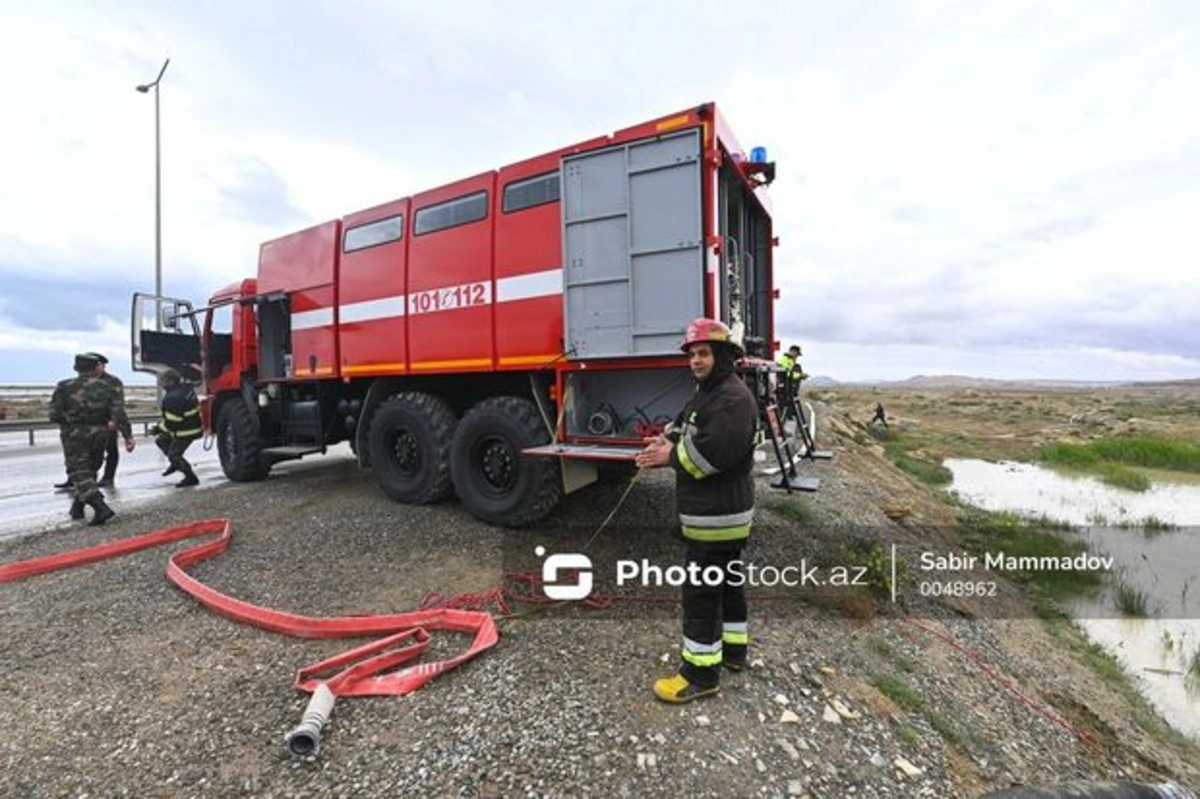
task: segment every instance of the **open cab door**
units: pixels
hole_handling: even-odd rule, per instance
[[[139,293],[133,295],[131,318],[131,360],[133,370],[158,374],[169,368],[176,369],[187,382],[194,384],[200,382],[202,374],[201,338],[195,312],[190,301]]]

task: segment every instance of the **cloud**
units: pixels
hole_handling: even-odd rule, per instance
[[[0,128],[0,195],[1,351],[28,335],[61,342],[122,325],[130,291],[151,285],[154,256],[154,102],[133,90],[172,57],[161,91],[163,268],[166,291],[196,297],[254,272],[261,241],[714,98],[746,146],[767,145],[780,175],[770,190],[777,236],[777,339],[803,339],[809,357],[844,356],[808,368],[813,374],[879,370],[986,372],[1028,368],[1032,377],[1115,373],[1195,376],[1194,264],[1200,248],[1200,103],[1200,12],[1191,4],[1096,5],[1091,3],[822,2],[793,5],[747,0],[732,18],[725,4],[707,0],[687,5],[623,2],[566,10],[535,2],[404,4],[367,0],[348,13],[335,6],[218,0],[205,5],[50,1],[9,10],[0,37],[0,70],[23,78],[0,84],[6,124]]]
[[[259,158],[243,158],[234,160],[225,167],[229,176],[223,180],[218,180],[219,190],[226,203],[225,212],[230,218],[264,226],[280,228],[301,224],[305,219],[305,215],[293,205],[289,197],[289,187],[276,170]]]

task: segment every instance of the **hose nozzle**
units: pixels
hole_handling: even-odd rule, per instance
[[[314,756],[319,753],[321,740],[321,730],[331,714],[335,701],[335,697],[324,682],[317,686],[304,712],[301,723],[285,736],[285,743],[292,754],[298,756]]]

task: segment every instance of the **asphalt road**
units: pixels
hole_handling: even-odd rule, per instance
[[[52,486],[66,479],[62,451],[53,430],[38,434],[36,445],[30,448],[26,433],[0,433],[0,541],[53,527],[66,529],[76,525],[66,517],[71,499],[69,494],[56,491]],[[161,476],[168,463],[150,437],[136,436],[137,446],[132,454],[122,450],[114,488],[104,490],[108,501],[117,511],[166,497],[177,491],[201,491],[228,482],[221,470],[215,444],[208,451],[197,441],[186,453],[201,482],[199,486],[176,490],[177,475]],[[328,462],[328,456],[312,456],[304,462]],[[300,462],[291,462],[276,468],[288,468]],[[350,457],[347,447],[344,456]]]

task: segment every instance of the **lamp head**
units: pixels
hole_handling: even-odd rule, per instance
[[[151,87],[150,85],[138,85],[136,88],[137,91],[141,93],[147,93]]]

